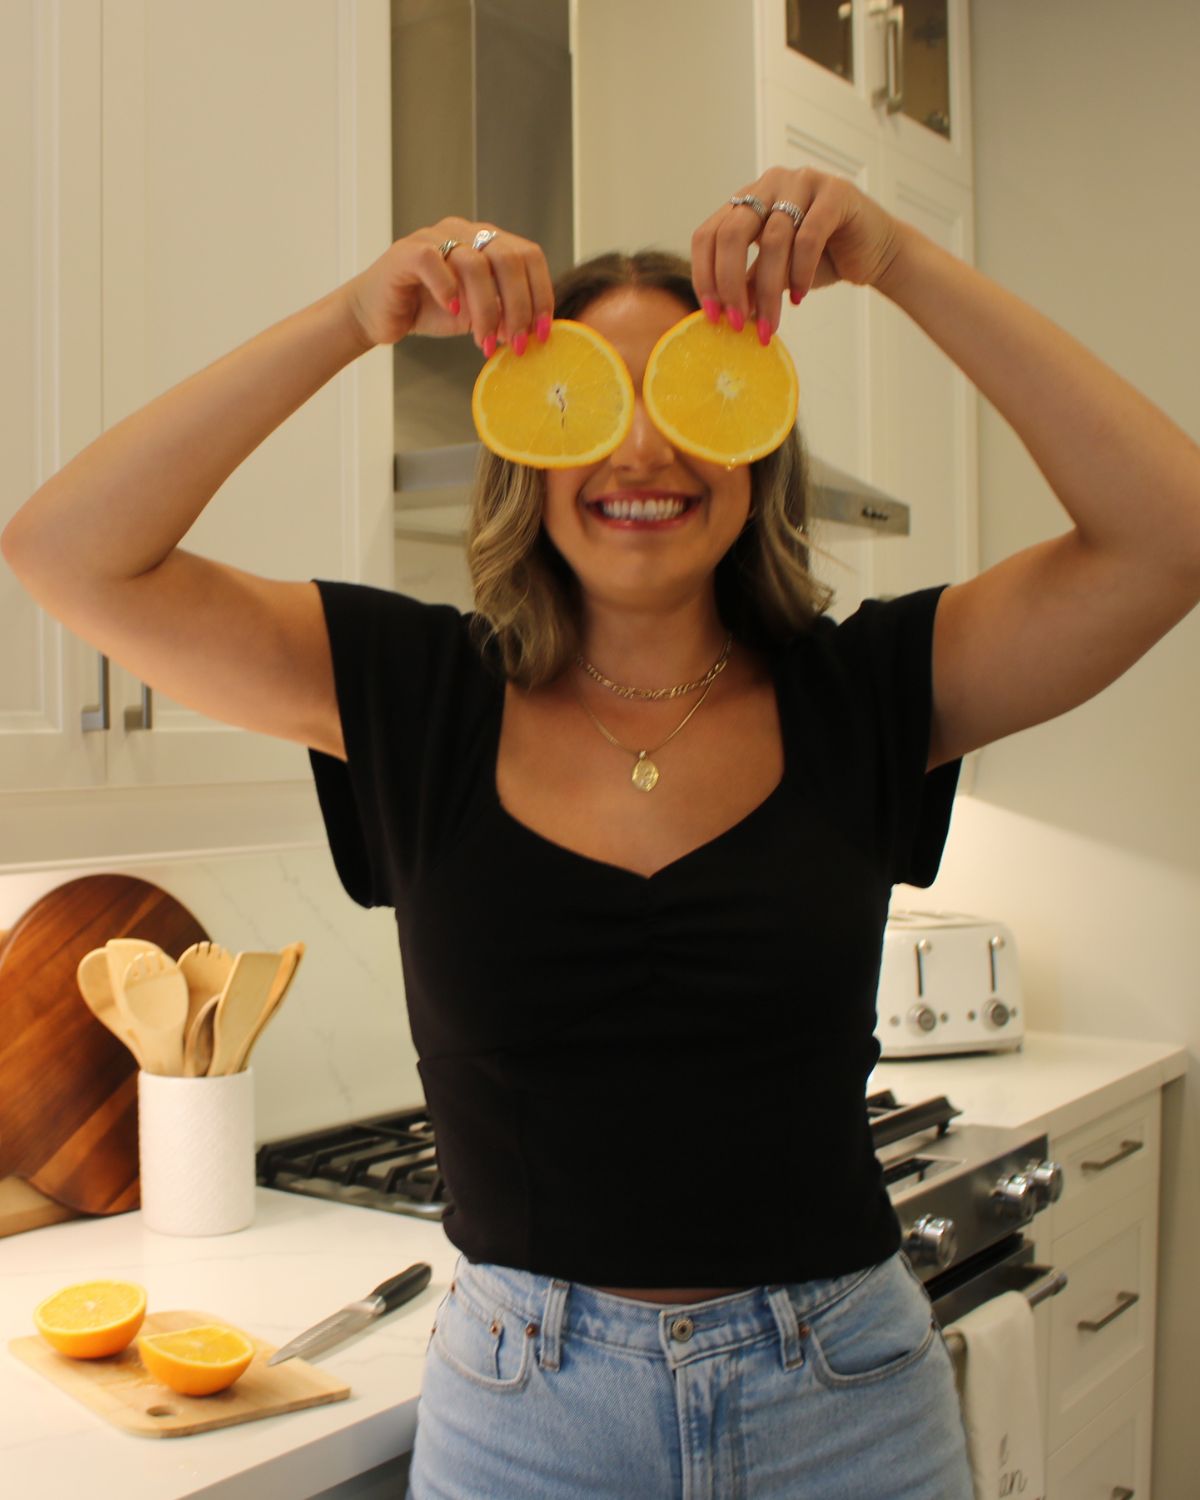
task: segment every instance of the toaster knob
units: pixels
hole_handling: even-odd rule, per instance
[[[1011,1018],[1011,1012],[1009,1006],[1000,999],[990,999],[984,1007],[984,1019],[987,1024],[1000,1029],[1007,1024]]]
[[[933,1030],[937,1023],[937,1017],[935,1011],[926,1004],[912,1006],[908,1013],[908,1019],[911,1025],[917,1029],[927,1033]]]
[[[1057,1201],[1061,1196],[1064,1185],[1064,1172],[1060,1164],[1050,1160],[1030,1164],[1026,1168],[1025,1174],[1032,1180],[1040,1208]]]
[[[925,1264],[945,1268],[953,1261],[956,1251],[956,1228],[952,1219],[926,1214],[917,1219],[907,1230],[904,1237],[904,1250],[914,1265]]]
[[[1032,1176],[1025,1172],[1017,1172],[998,1180],[991,1192],[991,1198],[1000,1212],[1022,1221],[1031,1218],[1039,1206],[1038,1193]]]

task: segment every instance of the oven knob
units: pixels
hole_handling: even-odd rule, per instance
[[[1037,1163],[1030,1163],[1026,1169],[1026,1175],[1033,1181],[1039,1209],[1057,1201],[1061,1197],[1064,1185],[1064,1173],[1061,1164],[1048,1160]]]
[[[992,1189],[991,1198],[1001,1212],[1022,1220],[1030,1219],[1039,1206],[1037,1192],[1033,1178],[1025,1172],[1016,1172],[1007,1177],[999,1179]]]
[[[919,1030],[927,1033],[933,1030],[937,1023],[937,1017],[935,1011],[927,1005],[922,1004],[913,1006],[908,1013],[908,1019],[911,1025]]]
[[[914,1265],[926,1264],[944,1268],[953,1261],[956,1251],[956,1228],[953,1220],[926,1214],[917,1219],[907,1230],[904,1237],[904,1250]]]
[[[1012,1016],[1009,1006],[1000,999],[992,999],[984,1006],[984,1017],[985,1023],[998,1029],[1007,1025]]]

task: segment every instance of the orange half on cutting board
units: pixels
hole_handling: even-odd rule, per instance
[[[674,447],[695,457],[728,466],[748,464],[781,447],[795,423],[798,406],[798,382],[793,360],[777,335],[764,348],[751,324],[736,333],[728,323],[711,324],[702,312],[694,312],[666,331],[653,348],[644,372],[642,394],[648,416]]]
[[[109,1280],[97,1280],[65,1287],[38,1304],[33,1313],[35,1327],[45,1340],[60,1353],[76,1359],[102,1358],[120,1352],[133,1340],[145,1317],[147,1301],[145,1289],[138,1284]]]
[[[623,360],[606,338],[586,325],[565,319],[553,321],[547,342],[531,342],[521,357],[506,345],[485,363],[477,378],[472,394],[472,416],[483,445],[505,459],[537,468],[569,468],[597,462],[620,446],[632,424],[634,400],[633,384]]]
[[[138,1340],[138,1349],[143,1365],[153,1378],[179,1394],[194,1396],[210,1395],[229,1387],[243,1375],[254,1357],[254,1345],[241,1331],[222,1325],[203,1325],[178,1331],[143,1335]]]

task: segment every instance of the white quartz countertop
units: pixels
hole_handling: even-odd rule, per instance
[[[437,1223],[259,1188],[255,1223],[237,1234],[203,1238],[174,1238],[145,1230],[139,1212],[70,1222],[0,1239],[0,1490],[10,1496],[120,1496],[122,1500],[170,1500],[201,1495],[211,1500],[260,1500],[269,1495],[301,1500],[411,1450],[427,1339],[458,1255]],[[277,1346],[416,1261],[428,1261],[433,1271],[430,1285],[412,1301],[314,1362],[351,1386],[349,1399],[185,1437],[143,1438],[122,1432],[18,1360],[8,1348],[8,1340],[34,1333],[30,1310],[45,1296],[72,1282],[96,1278],[128,1279],[146,1286],[150,1309],[195,1308]]]
[[[174,1238],[147,1231],[138,1213],[69,1222],[0,1240],[0,1472],[4,1494],[57,1497],[85,1493],[131,1500],[254,1500],[277,1495],[302,1500],[411,1450],[428,1335],[458,1256],[438,1223],[258,1189],[256,1222],[240,1234],[207,1238]],[[319,1364],[351,1385],[349,1400],[187,1437],[150,1439],[126,1435],[55,1387],[8,1352],[7,1340],[32,1333],[31,1310],[43,1297],[73,1281],[109,1276],[143,1283],[153,1309],[190,1308],[210,1313],[275,1345],[421,1259],[433,1267],[432,1283],[414,1301],[321,1358]],[[870,1077],[871,1092],[890,1087],[902,1103],[944,1093],[974,1123],[1021,1126],[1057,1135],[1183,1075],[1188,1057],[1184,1048],[1149,1042],[1030,1033],[1021,1052],[881,1063]]]
[[[1180,1046],[1158,1042],[1030,1031],[1020,1051],[971,1054],[950,1057],[881,1061],[869,1077],[868,1093],[890,1088],[901,1105],[943,1095],[962,1112],[962,1123],[1018,1127],[1057,1137],[1185,1074],[1188,1050]]]

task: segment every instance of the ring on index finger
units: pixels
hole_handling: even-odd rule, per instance
[[[497,231],[493,229],[480,229],[473,238],[471,248],[477,251],[481,251],[496,238]]]
[[[758,216],[761,224],[768,218],[768,211],[762,200],[752,194],[733,195],[728,201],[732,206],[746,206],[751,208]]]
[[[792,219],[795,229],[799,230],[807,212],[789,200],[777,200],[771,204],[770,213],[782,212]]]

